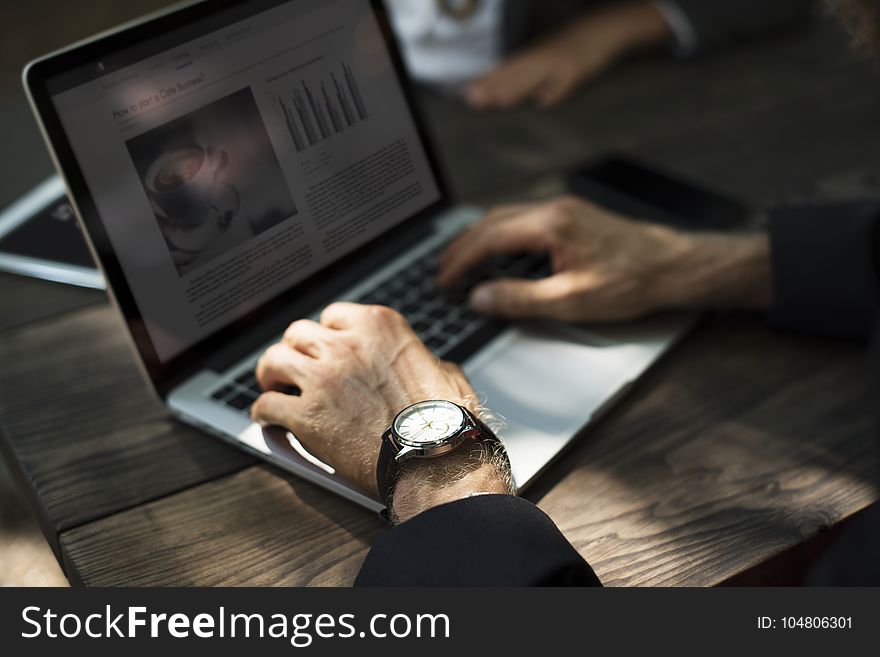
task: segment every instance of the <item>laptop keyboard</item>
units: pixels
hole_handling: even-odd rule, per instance
[[[212,399],[219,401],[237,411],[248,413],[251,405],[263,392],[257,381],[254,370],[248,370],[233,379],[225,383],[211,394]],[[301,394],[298,389],[292,386],[283,391],[287,394],[296,395]]]
[[[500,333],[506,327],[505,323],[480,316],[470,310],[467,304],[469,290],[482,281],[505,277],[536,279],[549,276],[552,272],[550,260],[543,254],[519,254],[494,258],[481,265],[455,292],[440,291],[436,285],[439,258],[446,245],[441,245],[380,284],[373,290],[357,299],[358,303],[383,305],[393,308],[406,317],[417,334],[432,352],[440,358],[460,363]],[[262,391],[251,369],[222,384],[211,394],[212,398],[245,414]],[[291,387],[287,394],[300,394],[297,389]]]

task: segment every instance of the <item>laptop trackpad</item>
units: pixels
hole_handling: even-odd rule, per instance
[[[638,340],[629,327],[626,343],[605,335],[599,336],[576,329],[549,325],[513,328],[463,365],[464,369],[482,402],[505,422],[501,433],[510,457],[517,487],[525,486],[573,437],[594,414],[621,392],[659,356],[682,327],[676,322],[671,326],[645,331]]]

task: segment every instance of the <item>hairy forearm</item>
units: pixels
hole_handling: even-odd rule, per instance
[[[514,492],[509,464],[502,447],[477,443],[469,450],[461,450],[436,459],[419,460],[404,466],[394,490],[391,507],[392,519],[397,525],[431,508],[468,497],[472,495],[485,493],[510,494]]]
[[[654,292],[658,307],[684,308],[743,309],[768,309],[772,299],[771,265],[769,237],[762,233],[742,235],[706,234],[669,231],[665,238],[669,244],[669,260],[667,270],[658,274]]]

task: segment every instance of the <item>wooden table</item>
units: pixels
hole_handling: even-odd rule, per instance
[[[795,577],[827,534],[878,498],[864,350],[857,345],[770,332],[759,316],[711,316],[637,385],[634,391],[572,448],[527,495],[550,515],[608,585],[705,585],[785,581]],[[377,517],[173,420],[148,393],[127,350],[120,321],[100,294],[0,275],[0,418],[3,452],[32,499],[48,539],[72,583],[92,585],[348,585],[372,542],[384,529]],[[783,200],[864,196],[880,184],[880,86],[870,67],[847,52],[843,35],[823,25],[698,60],[633,62],[588,89],[562,109],[546,113],[525,109],[503,114],[470,114],[449,100],[428,98],[431,125],[458,198],[480,202],[558,192],[558,173],[576,162],[610,149],[625,152],[761,205]]]

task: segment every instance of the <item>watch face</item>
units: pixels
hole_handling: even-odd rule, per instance
[[[447,440],[457,435],[465,425],[465,416],[462,410],[456,405],[447,401],[426,401],[414,405],[401,412],[394,421],[393,429],[399,440],[407,445],[418,447],[429,447]]]

